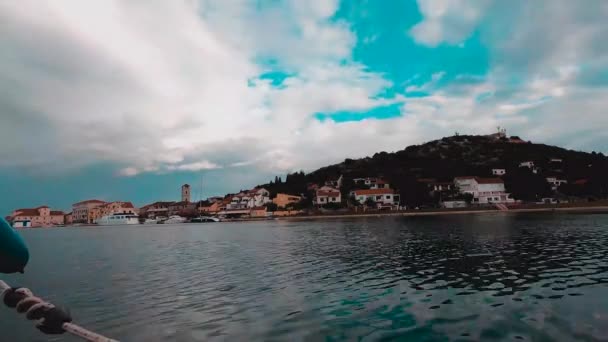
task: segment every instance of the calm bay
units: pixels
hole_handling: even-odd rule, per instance
[[[78,324],[122,341],[438,341],[446,340],[539,341],[608,340],[608,214],[499,214],[432,217],[395,217],[308,221],[288,221],[36,229],[21,231],[31,250],[31,261],[24,275],[1,276],[8,284],[27,287],[43,298],[69,309]],[[5,308],[0,308],[0,328],[6,341],[76,341],[68,336],[48,337],[40,334],[28,320]]]

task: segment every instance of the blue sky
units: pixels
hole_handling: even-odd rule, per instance
[[[203,178],[203,197],[242,190],[289,171],[310,170],[348,158],[364,157],[379,151],[390,151],[455,133],[486,134],[500,126],[526,139],[589,151],[608,152],[608,115],[604,115],[608,97],[608,22],[608,4],[601,0],[578,2],[566,0],[388,0],[384,1],[292,0],[186,0],[145,2],[66,1],[60,3],[30,1],[0,3],[2,46],[0,53],[0,187],[7,196],[0,198],[0,211],[45,204],[65,210],[75,201],[91,198],[134,201],[138,206],[155,200],[178,200],[180,185],[185,182],[198,186]]]

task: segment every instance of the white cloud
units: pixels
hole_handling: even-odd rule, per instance
[[[442,71],[438,72],[431,75],[431,79],[427,82],[423,84],[419,85],[411,85],[407,87],[406,87],[405,91],[408,92],[418,92],[422,91],[426,92],[427,91],[434,90],[436,87],[439,81],[445,76],[446,72]]]
[[[419,9],[423,17],[422,21],[411,28],[409,32],[416,41],[422,44],[434,47],[442,43],[455,44],[459,44],[469,36],[481,18],[486,7],[490,4],[491,0],[417,0]]]
[[[1,33],[5,40],[6,53],[0,54],[0,87],[16,89],[14,93],[0,98],[7,121],[0,130],[4,139],[15,142],[17,147],[0,149],[1,164],[5,166],[23,166],[56,164],[78,167],[97,162],[110,162],[125,166],[119,173],[127,176],[147,171],[194,170],[231,165],[257,160],[266,167],[282,169],[299,165],[297,147],[292,138],[295,131],[307,131],[312,114],[346,109],[365,110],[388,102],[371,98],[390,83],[378,75],[365,70],[364,66],[349,61],[356,38],[345,23],[328,20],[337,9],[337,1],[291,1],[258,11],[249,1],[181,1],[141,3],[114,1],[47,3],[43,5],[36,1],[24,1],[17,4],[6,2],[0,4]],[[275,89],[264,81],[255,81],[253,86],[247,85],[267,68],[254,61],[270,56],[296,75],[285,81],[286,89]],[[243,143],[263,145],[264,154],[242,156],[233,150],[248,149]],[[220,154],[218,146],[231,145],[232,159]],[[36,137],[23,132],[41,132]]]
[[[218,168],[220,167],[216,164],[212,163],[208,161],[204,161],[200,162],[197,162],[185,164],[177,165],[178,166],[171,165],[166,168],[170,171],[194,171],[209,170]]]
[[[386,77],[353,60],[352,54],[357,38],[346,22],[332,19],[338,1],[305,1],[267,2],[260,11],[249,1],[156,1],[143,3],[116,1],[64,1],[60,3],[30,1],[0,2],[0,34],[3,38],[3,49],[0,53],[0,120],[0,140],[0,166],[17,166],[29,168],[78,167],[106,161],[120,166],[119,175],[131,176],[144,172],[195,171],[224,167],[247,167],[248,172],[273,172],[314,168],[349,157],[361,157],[382,150],[394,151],[412,144],[455,133],[489,133],[499,124],[526,138],[541,140],[582,131],[589,127],[606,127],[602,104],[607,92],[580,85],[584,61],[598,69],[605,65],[602,36],[607,26],[599,14],[585,17],[570,5],[562,12],[557,4],[545,10],[561,20],[551,23],[543,9],[528,9],[535,15],[505,17],[513,31],[500,38],[492,27],[482,31],[482,36],[493,38],[490,55],[494,58],[489,75],[468,83],[457,77],[451,82],[444,72],[435,73],[425,85],[407,87],[405,94],[389,100],[374,97],[393,84]],[[410,31],[420,43],[432,46],[443,43],[458,44],[467,38],[498,4],[493,1],[419,0],[424,20]],[[370,120],[337,124],[329,120],[319,122],[311,117],[317,112],[362,111],[403,101],[402,117],[390,120]],[[279,88],[257,77],[273,65],[290,73]],[[598,142],[598,138],[572,143],[581,148]],[[429,92],[429,96],[415,98],[406,93],[415,90]],[[552,32],[548,42],[537,37],[559,29],[565,39]],[[571,125],[568,118],[581,113],[586,118]],[[511,75],[522,76],[517,85],[509,85]],[[527,52],[529,62],[522,73],[522,61]],[[568,15],[567,10],[581,15],[576,21]]]

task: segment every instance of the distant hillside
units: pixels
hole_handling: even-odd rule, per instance
[[[392,188],[398,189],[406,203],[413,205],[422,204],[431,200],[424,195],[427,191],[421,188],[418,180],[422,178],[431,178],[441,181],[450,181],[459,176],[492,176],[491,168],[503,168],[508,171],[504,179],[508,190],[520,199],[529,200],[552,195],[545,178],[553,175],[568,180],[570,185],[559,189],[563,195],[575,196],[604,197],[608,196],[608,158],[600,153],[589,153],[569,150],[554,146],[524,142],[515,137],[510,138],[491,136],[461,136],[448,137],[419,145],[414,145],[393,153],[379,152],[370,157],[359,159],[347,159],[340,163],[321,168],[308,174],[300,173],[288,175],[286,180],[262,185],[273,192],[307,193],[306,185],[310,183],[322,184],[328,180],[338,178],[341,174],[346,180],[346,189],[350,188],[348,180],[359,177],[382,177],[390,183]],[[537,175],[528,169],[519,167],[520,163],[526,161],[533,161],[539,169]],[[574,187],[576,180],[580,186]]]

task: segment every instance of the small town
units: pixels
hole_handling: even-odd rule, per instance
[[[372,174],[361,177],[346,177],[342,175],[316,183],[307,182],[305,192],[278,192],[277,188],[289,188],[289,176],[285,183],[278,177],[266,187],[261,186],[234,194],[211,197],[205,200],[193,201],[191,184],[181,185],[180,201],[159,201],[136,208],[131,201],[106,201],[95,199],[82,200],[73,204],[70,212],[52,209],[45,205],[34,208],[15,209],[6,219],[16,228],[39,228],[43,227],[122,224],[147,224],[276,219],[294,217],[320,217],[331,215],[390,214],[427,211],[438,212],[487,210],[508,211],[526,207],[531,208],[564,205],[586,206],[587,199],[566,194],[583,193],[589,179],[567,179],[563,172],[565,160],[548,155],[544,160],[520,160],[513,165],[488,168],[484,174],[474,175],[459,175],[451,179],[440,179],[424,177],[415,177],[416,184],[404,190],[395,187],[381,175]],[[509,172],[518,172],[542,179],[546,189],[544,197],[528,200],[516,199],[505,185],[505,177],[509,177]],[[498,140],[508,144],[526,144],[517,137],[508,138],[500,128],[498,133],[483,137],[491,141]],[[418,198],[414,205],[409,205],[401,197],[415,191]],[[296,173],[292,178],[305,175]]]
[[[608,0],[228,0],[86,1],[0,0],[0,232],[1,341],[161,342],[166,341],[608,341]]]

